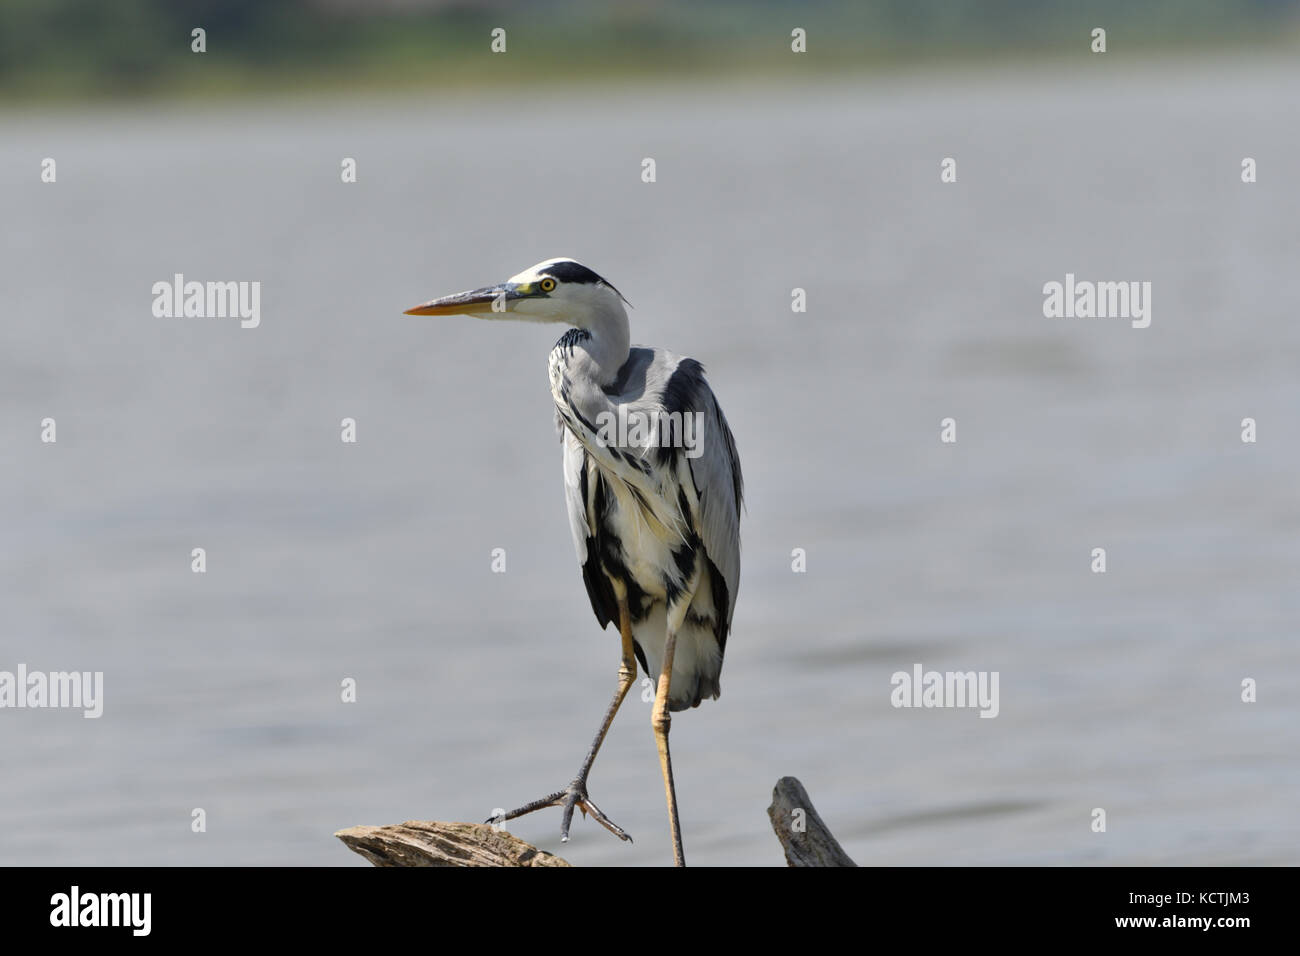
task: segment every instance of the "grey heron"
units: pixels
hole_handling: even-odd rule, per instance
[[[459,314],[570,325],[549,354],[549,377],[563,449],[564,490],[573,539],[591,607],[602,629],[616,621],[622,644],[617,689],[577,774],[567,787],[504,814],[504,821],[550,806],[562,807],[561,839],[566,842],[575,806],[623,840],[632,839],[593,803],[586,787],[592,765],[617,712],[637,674],[637,661],[656,682],[652,721],[665,787],[675,864],[685,865],[669,747],[670,714],[720,696],[720,671],[740,581],[739,525],[743,491],[742,472],[732,433],[699,362],[658,348],[631,346],[626,301],[612,284],[570,257],[547,259],[499,284],[434,299],[405,312],[422,316]]]

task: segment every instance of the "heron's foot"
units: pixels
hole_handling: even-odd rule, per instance
[[[490,818],[486,823],[495,824],[510,820],[547,807],[557,806],[563,809],[561,832],[561,842],[569,841],[569,830],[575,808],[582,810],[584,817],[588,815],[610,832],[624,841],[632,842],[632,837],[605,815],[587,794],[585,782],[576,780],[566,788],[527,804],[507,813]]]

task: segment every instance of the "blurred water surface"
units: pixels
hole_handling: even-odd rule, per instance
[[[333,830],[417,818],[477,820],[569,781],[614,685],[618,637],[596,629],[570,543],[544,362],[561,328],[399,315],[430,296],[497,281],[549,255],[573,255],[609,277],[633,302],[633,336],[703,360],[737,436],[747,480],[742,586],[719,700],[678,716],[672,733],[688,860],[698,864],[780,864],[764,809],[778,776],[798,775],[852,856],[862,863],[1296,863],[1300,698],[1296,574],[1300,559],[1299,235],[1300,67],[1268,61],[1073,68],[1036,68],[757,86],[663,87],[185,108],[177,105],[2,116],[4,317],[0,332],[1,668],[103,670],[105,716],[30,710],[0,712],[0,862],[30,864],[357,864]],[[557,810],[516,822],[513,831],[582,865],[671,862],[648,704],[631,695],[590,780],[594,799],[637,838],[625,846],[588,821],[561,848]],[[1000,672],[1001,714],[891,708],[889,676],[913,665]],[[1152,281],[1153,322],[1043,318],[1041,286],[1069,271],[1083,279]],[[263,321],[154,318],[150,286],[180,271],[191,280],[260,280]],[[1089,573],[1091,548],[1108,548],[1108,574]],[[1259,183],[1240,183],[1242,157],[1258,159]],[[958,183],[939,184],[939,162],[957,158]],[[190,573],[191,548],[207,548],[208,573]],[[45,416],[58,420],[57,445],[37,440]],[[939,421],[956,418],[958,443],[939,443]],[[58,160],[58,184],[38,182],[45,156]],[[339,442],[341,418],[357,419],[357,444]],[[1110,814],[1105,836],[1089,831],[1092,807]],[[1244,416],[1259,422],[1258,444],[1239,441]],[[342,158],[357,159],[359,182],[340,183]],[[807,289],[808,313],[790,312],[792,288]],[[1238,699],[1246,677],[1259,681],[1258,704]],[[791,573],[791,549],[807,550],[807,574]],[[491,574],[491,549],[506,549],[507,573]],[[339,702],[344,677],[357,680],[357,703]],[[640,182],[642,158],[656,159],[657,183]],[[193,807],[207,811],[207,833],[190,832]]]

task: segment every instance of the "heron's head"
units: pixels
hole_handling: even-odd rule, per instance
[[[623,306],[626,301],[618,290],[592,270],[570,258],[560,257],[543,261],[501,283],[437,298],[408,310],[404,314],[421,316],[467,314],[487,318],[511,318],[531,321],[562,323],[585,329],[600,316],[615,312],[625,315]]]

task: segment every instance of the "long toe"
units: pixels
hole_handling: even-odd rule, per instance
[[[585,800],[585,792],[578,788],[570,788],[562,803],[563,809],[561,832],[561,842],[568,842],[571,823],[575,806],[581,805]]]
[[[495,815],[485,822],[490,823],[498,823],[517,818],[540,809],[560,805],[561,799],[567,796],[568,790],[561,790],[531,802],[502,815]]]
[[[626,842],[632,842],[632,837],[625,831],[606,816],[588,797],[581,801],[582,809],[607,830]]]
[[[484,822],[491,824],[499,824],[541,809],[557,806],[562,808],[561,841],[568,842],[573,815],[575,808],[580,809],[614,835],[627,842],[632,842],[631,836],[607,817],[589,797],[584,784],[575,782],[563,789],[504,814],[495,814]]]

